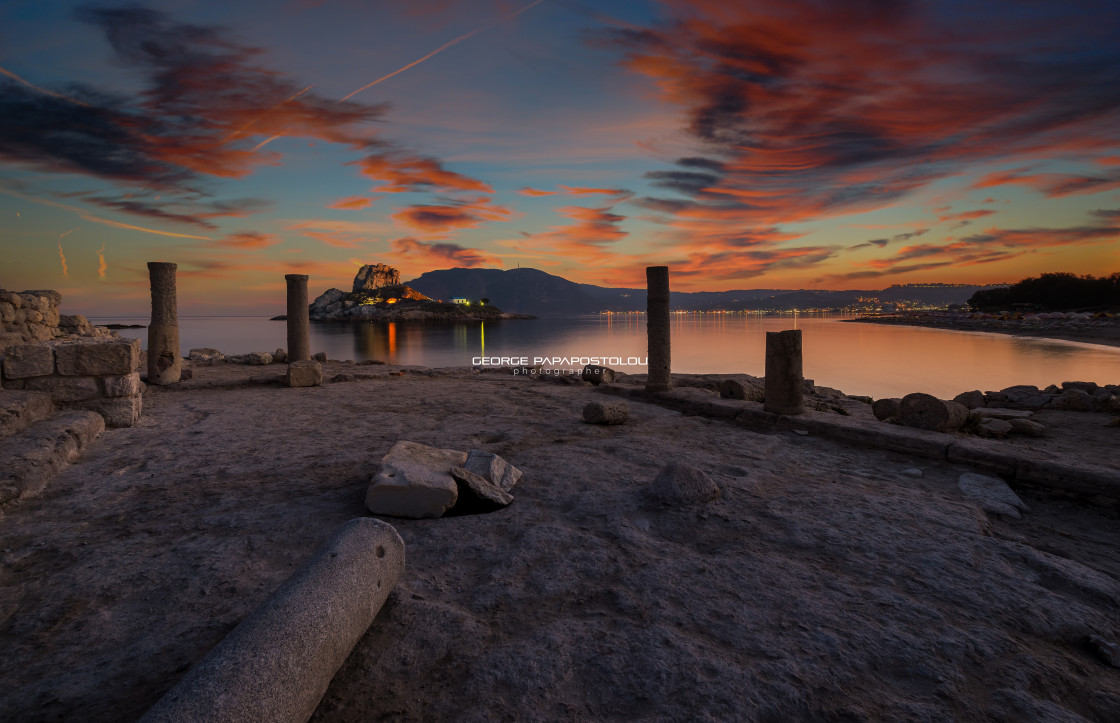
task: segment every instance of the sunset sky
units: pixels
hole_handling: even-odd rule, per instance
[[[1002,282],[1050,271],[1104,274],[1120,271],[1120,6],[1107,1],[678,0],[648,1],[581,0],[233,1],[167,0],[151,6],[31,0],[0,3],[0,287],[60,290],[65,313],[144,314],[149,307],[146,261],[177,261],[181,313],[281,313],[285,273],[310,273],[312,297],[333,286],[347,288],[360,263],[391,263],[407,280],[433,268],[531,266],[577,281],[610,286],[641,286],[646,265],[669,265],[674,289],[875,288],[906,282]]]

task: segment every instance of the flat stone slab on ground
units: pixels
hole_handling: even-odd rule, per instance
[[[1008,514],[1014,517],[1018,517],[1020,512],[1029,512],[1029,508],[1002,479],[974,473],[962,473],[958,479],[958,487],[967,499],[979,501],[984,509],[999,514]]]

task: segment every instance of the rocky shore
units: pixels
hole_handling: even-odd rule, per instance
[[[938,312],[905,312],[896,314],[868,315],[846,321],[861,323],[891,324],[949,329],[960,331],[975,331],[1048,338],[1120,347],[1120,314],[1064,312],[1018,313],[1004,312],[996,314],[980,312]]]
[[[676,377],[677,391],[646,397],[633,376],[595,386],[578,378],[324,362],[322,387],[286,388],[275,366],[202,359],[185,362],[191,378],[145,392],[144,414],[135,427],[109,430],[37,497],[9,503],[0,525],[1,720],[135,720],[348,519],[368,515],[365,493],[398,441],[499,455],[522,472],[512,503],[496,512],[419,520],[387,518],[405,540],[407,567],[381,612],[332,682],[313,720],[579,720],[608,718],[758,720],[1116,720],[1119,716],[1120,527],[1116,511],[1003,480],[972,464],[871,447],[822,434],[831,419],[858,429],[902,429],[877,420],[868,402],[816,384],[796,425],[751,427],[754,381],[747,377]],[[912,430],[973,448],[974,459],[1033,454],[1093,465],[1116,477],[1114,413],[1051,406],[1030,412],[1049,432],[998,439]],[[666,466],[697,469],[717,490],[697,496],[664,494]],[[1005,415],[1016,389],[984,395],[983,409]],[[615,423],[589,424],[587,406],[598,401],[627,406],[603,408]],[[1004,496],[1019,517],[992,503],[989,488]]]

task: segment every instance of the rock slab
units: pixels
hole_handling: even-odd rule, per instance
[[[973,473],[962,473],[958,479],[958,486],[965,498],[978,501],[986,512],[1018,518],[1021,512],[1029,512],[1029,508],[1002,479]]]
[[[498,455],[480,450],[471,450],[466,461],[462,466],[466,469],[480,476],[507,493],[515,486],[522,476],[522,472]]]
[[[449,471],[458,486],[458,500],[454,509],[457,513],[466,514],[474,514],[491,512],[509,505],[514,499],[512,495],[503,490],[480,475],[462,467],[452,467]]]
[[[348,521],[313,557],[189,671],[141,720],[147,723],[178,721],[248,721],[303,722],[311,717],[339,668],[371,624],[405,567],[405,545],[396,530],[388,524],[368,517]]]
[[[408,441],[398,441],[382,459],[380,471],[373,476],[366,498],[366,507],[375,514],[387,515],[417,519],[438,518],[455,505],[458,495],[458,486],[449,471],[452,467],[462,467],[468,458],[467,453],[455,450],[436,448]]]

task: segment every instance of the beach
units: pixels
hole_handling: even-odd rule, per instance
[[[1002,318],[997,315],[981,315],[955,314],[934,312],[876,316],[865,316],[846,321],[880,324],[927,327],[963,331],[975,331],[1045,339],[1053,339],[1116,347],[1120,347],[1120,317],[1098,318],[1087,320],[1043,319],[1024,319],[1023,315]]]
[[[494,513],[427,520],[388,519],[405,541],[407,568],[382,610],[332,682],[314,720],[495,720],[678,719],[803,720],[962,719],[1109,720],[1120,716],[1120,679],[1087,642],[1091,635],[1120,640],[1120,530],[1114,510],[1030,489],[1016,489],[1031,511],[1018,520],[986,513],[958,489],[958,477],[975,468],[783,430],[758,433],[734,424],[631,399],[631,421],[611,427],[583,423],[582,406],[605,397],[590,384],[532,380],[499,373],[329,362],[320,388],[281,388],[271,367],[193,367],[191,381],[148,389],[137,427],[109,430],[37,497],[6,506],[0,525],[0,638],[6,651],[0,670],[6,689],[0,717],[13,720],[136,719],[349,519],[369,515],[362,500],[383,455],[400,439],[450,449],[494,451],[523,471],[511,505]],[[707,504],[659,505],[644,488],[672,460],[694,465],[717,481],[723,494]],[[1100,448],[1110,415],[1066,412],[1094,431],[1087,445]],[[1079,439],[1071,428],[1047,442],[1056,453]],[[700,381],[689,393],[719,398]],[[1110,465],[1107,446],[1088,462]]]

